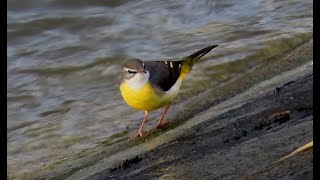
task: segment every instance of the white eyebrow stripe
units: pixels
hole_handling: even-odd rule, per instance
[[[127,68],[123,68],[123,71],[129,71],[129,70],[133,72],[138,72],[135,70]]]
[[[165,64],[167,64],[167,61],[164,61]]]
[[[173,68],[173,64],[174,63],[170,62],[170,67]]]
[[[181,68],[181,64],[179,62],[179,68]]]

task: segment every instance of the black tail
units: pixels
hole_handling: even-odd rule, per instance
[[[210,46],[209,46],[196,52],[191,55],[184,58],[183,57],[182,64],[182,70],[180,76],[184,76],[183,77],[190,72],[192,68],[196,61],[200,59],[203,56],[209,52],[213,49],[219,46],[217,45],[212,45]]]
[[[196,52],[186,58],[192,61],[192,63],[194,63],[202,57],[213,49],[219,46],[217,45],[213,45],[209,46]]]

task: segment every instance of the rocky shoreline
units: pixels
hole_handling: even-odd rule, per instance
[[[299,178],[308,179],[313,179],[313,149],[309,148],[283,160],[279,160],[305,144],[309,143],[313,138],[313,73],[312,40],[301,47],[294,50],[288,54],[284,55],[291,64],[298,64],[299,59],[304,58],[305,63],[261,82],[246,90],[217,104],[208,109],[197,114],[183,124],[171,129],[156,137],[148,138],[134,146],[101,160],[93,165],[70,174],[69,179],[181,179],[196,179],[200,177],[207,179],[295,179]]]

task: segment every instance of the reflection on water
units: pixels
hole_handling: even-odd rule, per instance
[[[30,0],[24,1],[8,0],[7,25],[7,73],[8,77],[7,90],[7,124],[8,166],[9,174],[19,175],[25,172],[31,172],[54,162],[73,155],[80,151],[91,148],[108,139],[112,142],[111,136],[119,133],[126,137],[137,129],[143,117],[143,113],[130,108],[123,102],[118,89],[119,75],[123,61],[133,57],[145,60],[152,60],[182,57],[212,44],[221,45],[196,65],[192,73],[183,84],[180,96],[193,95],[214,87],[220,80],[229,80],[230,75],[237,76],[240,72],[217,69],[217,65],[247,58],[265,48],[268,41],[281,42],[282,38],[297,38],[303,33],[312,33],[313,24],[313,4],[311,0],[296,0],[274,1],[251,0],[239,1],[234,0],[216,1],[177,1],[169,3],[165,1],[67,1],[56,0],[38,1]],[[270,51],[263,51],[261,58],[270,56],[276,51],[281,51],[284,43],[274,43]],[[152,113],[147,128],[154,127],[159,111]],[[178,97],[177,103],[184,99]]]

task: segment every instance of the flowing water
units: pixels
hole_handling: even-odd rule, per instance
[[[115,136],[121,134],[117,141],[124,141],[137,130],[145,113],[130,108],[123,101],[119,91],[119,76],[122,71],[122,63],[129,58],[138,58],[144,60],[156,60],[183,57],[209,45],[216,44],[220,45],[198,63],[183,84],[177,103],[183,101],[185,97],[189,97],[213,88],[220,82],[229,81],[260,64],[264,60],[296,46],[311,38],[313,30],[313,2],[309,0],[239,0],[214,0],[162,1],[114,0],[96,1],[28,0],[22,1],[8,0],[7,13],[7,148],[8,174],[14,178],[27,173],[31,173],[77,153],[94,147],[107,140],[112,141]],[[242,68],[219,66],[255,56],[258,61],[251,66]],[[147,128],[155,127],[160,110],[152,113]]]

